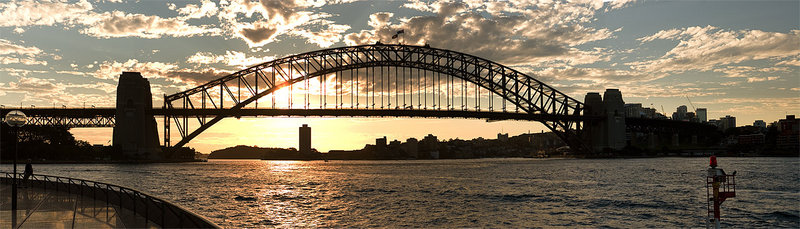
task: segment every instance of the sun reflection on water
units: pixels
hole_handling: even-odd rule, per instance
[[[295,171],[301,168],[304,162],[300,161],[284,161],[280,160],[282,161],[263,161],[269,172],[290,172]]]

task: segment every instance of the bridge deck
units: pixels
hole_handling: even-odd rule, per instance
[[[342,116],[365,117],[423,117],[446,118],[473,118],[495,120],[519,120],[542,121],[553,121],[557,120],[580,121],[598,119],[594,117],[567,115],[531,114],[521,112],[479,111],[419,109],[262,109],[245,108],[236,110],[222,109],[171,109],[153,108],[153,116],[207,116],[244,117],[267,116]],[[50,117],[83,118],[113,117],[116,112],[116,108],[89,108],[85,109],[77,108],[34,108],[12,109],[0,109],[2,117],[12,110],[19,110],[31,117]]]

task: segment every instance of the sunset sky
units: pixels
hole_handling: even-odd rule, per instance
[[[432,46],[471,54],[495,61],[526,73],[579,100],[588,92],[601,92],[608,88],[620,88],[627,103],[640,103],[671,115],[679,105],[683,105],[707,108],[709,120],[730,114],[737,117],[737,126],[748,125],[759,119],[770,123],[791,114],[800,113],[800,1],[519,1],[485,2],[481,1],[435,2],[326,0],[308,1],[167,1],[84,1],[1,2],[0,11],[0,103],[6,107],[24,106],[49,107],[114,106],[117,80],[121,71],[139,71],[151,82],[154,106],[161,107],[163,95],[176,93],[240,69],[289,55],[326,48],[397,41],[389,38],[399,30],[404,29],[404,43]],[[420,138],[429,133],[448,139],[494,138],[499,131],[515,135],[525,132],[539,132],[545,127],[538,123],[507,121],[488,123],[482,120],[385,118],[226,118],[187,144],[203,152],[240,144],[276,147],[297,147],[297,128],[305,122],[312,127],[313,147],[320,150],[360,148],[383,136],[393,139]],[[99,145],[111,141],[111,128],[82,128],[71,130],[77,137]]]

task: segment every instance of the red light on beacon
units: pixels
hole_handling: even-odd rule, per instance
[[[712,156],[710,157],[710,161],[709,163],[710,167],[716,167],[717,165],[717,163],[716,156]]]

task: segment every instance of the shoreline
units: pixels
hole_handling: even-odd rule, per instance
[[[211,158],[207,160],[254,160],[277,161],[355,161],[416,161],[447,160],[459,160],[482,159],[491,159],[514,158],[539,159],[630,159],[653,158],[700,158],[709,157],[704,155],[690,156],[682,156],[678,155],[676,156],[625,156],[603,157],[592,157],[570,156],[535,157],[492,157],[470,158],[451,158],[429,159],[372,159],[374,158],[366,159],[298,159],[274,159],[252,158]],[[720,156],[724,157],[777,157],[796,158],[800,158],[800,154],[795,156],[771,155],[766,155],[754,156],[750,155],[744,156]]]
[[[31,164],[139,164],[162,163],[181,163],[200,162],[204,162],[207,160],[199,159],[195,159],[191,160],[149,160],[145,161],[129,160],[122,160],[100,161],[39,161],[31,161]],[[1,160],[0,164],[13,164],[11,160]],[[16,164],[26,164],[28,160],[18,160]]]
[[[493,157],[471,158],[454,158],[432,159],[376,159],[372,158],[366,159],[324,159],[320,158],[314,159],[303,158],[289,159],[285,158],[279,159],[245,158],[219,158],[205,159],[183,160],[179,161],[171,160],[137,161],[124,160],[116,161],[32,161],[31,164],[143,164],[166,163],[179,163],[206,162],[209,160],[252,160],[275,161],[420,161],[443,160],[458,160],[481,159],[523,158],[536,159],[631,159],[654,158],[696,158],[709,157],[704,155],[689,156],[675,155],[673,156],[620,156],[606,157],[600,156],[594,157],[572,156],[533,157]],[[800,154],[794,156],[778,155],[754,155],[732,156],[721,156],[724,157],[763,157],[767,158],[771,157],[800,158]],[[9,160],[1,160],[0,164],[14,164]],[[18,160],[17,164],[26,164],[25,160]]]

